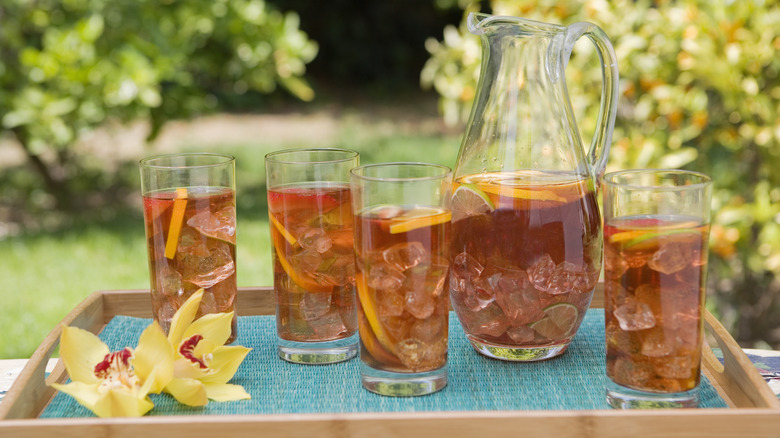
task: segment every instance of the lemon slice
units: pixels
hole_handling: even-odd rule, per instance
[[[530,325],[535,331],[546,338],[555,340],[564,338],[569,336],[573,333],[579,314],[577,307],[568,303],[559,303],[544,308],[545,315],[542,319]]]
[[[476,185],[467,183],[459,186],[455,191],[452,198],[453,221],[468,217],[495,211],[495,206],[486,193],[479,189]]]
[[[541,201],[548,201],[564,203],[568,200],[567,199],[558,195],[552,191],[548,190],[533,190],[515,187],[499,184],[479,184],[476,186],[485,193],[487,193],[519,199]]]
[[[173,259],[175,255],[178,244],[179,237],[183,223],[184,215],[187,203],[187,188],[176,188],[177,196],[174,202],[165,249],[165,256],[169,259]]]
[[[424,227],[429,227],[451,221],[452,215],[451,211],[444,211],[439,209],[419,207],[393,219],[394,223],[389,228],[390,234],[398,234],[407,232]]]
[[[394,346],[379,320],[375,302],[370,295],[367,284],[362,273],[355,273],[355,282],[360,304],[372,331],[381,345],[389,352],[394,352]]]
[[[297,242],[297,239],[277,220],[274,215],[269,212],[269,218],[272,223],[276,228],[282,235],[290,244],[290,245],[295,246]]]

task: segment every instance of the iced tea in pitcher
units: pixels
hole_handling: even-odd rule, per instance
[[[452,200],[452,262],[450,274],[450,287],[452,304],[472,345],[483,354],[505,360],[539,360],[562,353],[576,333],[588,307],[600,273],[602,240],[600,218],[592,179],[565,178],[555,173],[516,171],[478,174],[457,178]]]

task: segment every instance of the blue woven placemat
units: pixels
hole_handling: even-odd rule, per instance
[[[455,315],[450,313],[448,369],[449,383],[442,391],[422,397],[397,398],[380,396],[363,389],[360,382],[359,359],[332,365],[308,366],[287,363],[278,358],[276,349],[274,316],[251,316],[238,318],[239,336],[236,343],[253,349],[239,369],[232,382],[243,386],[252,396],[251,400],[219,403],[211,402],[205,407],[193,408],[182,405],[166,394],[150,395],[156,407],[147,415],[325,413],[517,410],[577,410],[610,409],[605,400],[605,350],[603,309],[591,309],[567,352],[561,356],[547,361],[528,363],[511,363],[487,358],[479,354],[470,346]],[[152,320],[118,316],[111,320],[100,336],[112,351],[135,345],[141,332]],[[64,394],[58,393],[42,414],[41,418],[90,417],[92,413]],[[700,407],[728,407],[706,377],[702,376]]]

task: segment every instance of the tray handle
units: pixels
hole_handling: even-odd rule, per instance
[[[704,341],[702,358],[711,372],[711,376],[725,391],[737,407],[757,407],[780,408],[780,402],[761,376],[730,334],[717,319],[706,309],[704,315],[705,328],[715,339],[723,354],[724,362],[720,362],[708,344]]]
[[[0,404],[0,420],[13,419],[36,418],[53,396],[55,390],[46,384],[61,380],[65,374],[64,365],[59,361],[47,379],[45,375],[47,363],[59,345],[59,340],[63,325],[77,327],[96,333],[103,324],[103,298],[101,292],[95,292],[77,306],[63,319],[62,323],[52,330],[33,354]]]

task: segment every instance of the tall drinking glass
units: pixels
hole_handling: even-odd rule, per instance
[[[615,408],[661,407],[697,407],[700,376],[701,346],[703,339],[702,313],[704,308],[712,180],[707,175],[681,170],[651,169],[647,170],[630,170],[608,174],[604,177],[605,253],[605,322],[607,349],[607,401]]]
[[[343,361],[356,357],[358,343],[355,292],[355,263],[353,240],[352,198],[349,185],[349,170],[359,164],[358,152],[338,149],[297,149],[269,153],[265,158],[267,176],[268,200],[276,299],[278,351],[280,357],[290,362],[308,364],[323,364]]]
[[[449,259],[451,170],[444,166],[421,163],[388,163],[358,167],[352,170],[353,210],[355,214],[355,245],[358,267],[356,279],[359,302],[358,310],[361,347],[361,374],[363,386],[370,391],[387,396],[411,396],[428,394],[442,389],[448,383],[446,369],[449,307],[448,284]]]
[[[139,162],[149,263],[152,305],[154,317],[167,333],[174,314],[192,293],[203,287],[204,291],[198,315],[234,311],[237,288],[236,273],[235,158],[229,155],[208,153],[181,153],[144,158]],[[231,335],[228,342],[233,342],[237,336],[236,321],[234,316]]]

